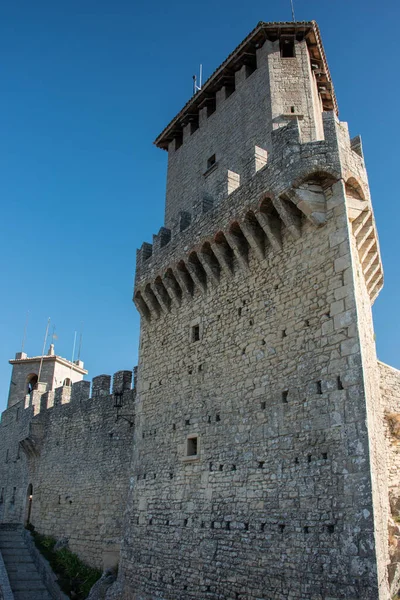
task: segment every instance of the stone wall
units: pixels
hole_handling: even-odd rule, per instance
[[[380,362],[379,364],[381,392],[383,425],[385,433],[388,482],[389,511],[388,518],[388,530],[390,563],[388,568],[389,572],[389,579],[392,594],[398,593],[400,589],[400,483],[399,479],[400,467],[400,371]]]
[[[0,506],[0,522],[26,522],[28,514],[28,493],[32,484],[33,494],[30,521],[39,532],[59,539],[68,537],[69,547],[88,563],[101,568],[110,566],[118,561],[120,540],[122,536],[122,520],[127,494],[133,437],[133,428],[128,421],[121,418],[117,421],[113,397],[110,393],[110,376],[101,376],[93,379],[92,393],[89,399],[90,382],[83,381],[67,387],[43,394],[35,390],[30,406],[25,407],[23,400],[2,414],[0,442],[0,484],[2,499]],[[123,392],[121,413],[133,422],[135,392],[130,387],[132,373],[120,372],[114,376],[114,390]]]
[[[373,491],[372,486],[386,481],[376,478],[382,456],[383,430],[374,421],[373,403],[378,397],[369,290],[352,263],[352,229],[349,223],[347,178],[363,169],[362,157],[351,149],[347,129],[330,114],[325,114],[324,141],[302,144],[294,123],[273,133],[273,150],[265,168],[220,203],[212,213],[198,217],[189,230],[173,237],[168,246],[138,263],[136,285],[142,317],[134,458],[119,583],[124,598],[183,600],[187,598],[266,599],[355,598],[387,600],[385,508],[378,505],[387,490]],[[275,219],[275,233],[245,227],[249,208],[261,224],[260,205],[269,194],[272,198],[269,215]],[[222,232],[227,232],[224,261],[204,260],[205,240],[216,251]],[[170,267],[183,291],[170,286],[170,304],[158,285]],[[182,261],[194,281],[185,290]],[[193,253],[197,253],[204,271],[195,263]],[[365,172],[358,185],[365,186]]]
[[[371,299],[366,286],[366,282],[359,256],[357,241],[354,235],[350,223],[349,232],[351,241],[349,258],[349,270],[352,274],[354,289],[354,300],[357,318],[355,323],[358,333],[357,347],[353,348],[355,360],[360,362],[363,387],[356,392],[358,396],[362,393],[366,406],[367,423],[360,419],[358,426],[358,439],[368,440],[368,449],[361,451],[361,446],[356,452],[360,455],[360,460],[370,464],[374,518],[376,557],[377,555],[378,578],[381,598],[388,598],[387,575],[388,551],[388,535],[387,531],[388,515],[388,488],[386,455],[387,451],[383,427],[382,410],[380,399],[380,376],[377,360],[371,306]],[[358,568],[361,576],[363,567],[359,563]]]
[[[296,56],[292,58],[281,58],[279,40],[272,42],[268,40],[257,51],[257,68],[253,72],[245,64],[235,74],[235,91],[228,96],[225,85],[216,95],[216,110],[208,116],[206,107],[199,111],[199,128],[192,133],[190,122],[183,130],[183,145],[176,149],[176,144],[173,140],[169,146],[165,226],[172,229],[179,228],[178,217],[180,211],[193,212],[193,206],[204,201],[219,202],[227,193],[229,172],[236,173],[242,184],[248,181],[255,172],[255,162],[256,146],[270,153],[272,146],[271,133],[274,128],[287,124],[289,120],[298,117],[304,142],[322,139],[322,110],[316,94],[315,78],[311,72],[309,55],[306,41],[296,43]],[[215,154],[216,164],[208,170],[207,160]]]

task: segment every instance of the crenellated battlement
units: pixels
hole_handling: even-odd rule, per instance
[[[300,131],[297,120],[293,120],[288,124],[272,132],[273,144],[273,151],[260,169],[255,167],[259,164],[259,148],[255,148],[254,155],[254,169],[251,179],[247,179],[238,174],[241,184],[228,193],[228,187],[217,203],[208,197],[193,203],[192,212],[180,211],[172,229],[162,227],[158,234],[153,235],[153,245],[145,241],[137,251],[136,274],[136,281],[140,281],[158,262],[162,261],[161,257],[174,252],[176,247],[186,245],[188,240],[194,237],[199,230],[211,230],[216,218],[225,214],[228,207],[234,204],[240,210],[243,188],[248,188],[247,184],[251,184],[251,190],[264,187],[270,190],[275,189],[278,194],[284,193],[285,189],[290,187],[294,179],[300,176],[299,170],[304,171],[304,158],[310,157],[310,171],[317,160],[321,168],[330,168],[340,173],[340,162],[331,155],[332,151],[338,152],[336,135],[334,123],[336,118],[333,113],[324,113],[324,124],[325,140],[306,144],[302,144]],[[232,177],[232,171],[226,171],[226,182]],[[285,167],[285,176],[279,171]]]
[[[48,535],[69,538],[69,548],[91,563],[101,568],[115,565],[118,559],[122,525],[121,517],[126,499],[129,478],[128,469],[132,449],[136,388],[132,387],[133,371],[121,370],[112,375],[102,374],[89,381],[79,381],[47,390],[55,379],[49,378],[47,383],[39,382],[31,392],[3,412],[0,424],[0,458],[2,467],[0,481],[0,522],[26,522],[26,493],[33,488],[33,500],[30,518],[39,531]],[[89,542],[82,534],[83,525],[94,533]]]
[[[70,386],[60,386],[52,390],[46,390],[46,384],[39,383],[36,388],[31,394],[27,394],[24,399],[14,405],[3,413],[3,421],[8,418],[10,410],[12,414],[20,411],[22,405],[22,409],[32,409],[33,416],[58,406],[69,404],[83,404],[90,401],[94,402],[107,398],[110,402],[111,407],[113,400],[113,395],[122,393],[125,400],[129,402],[134,400],[136,392],[135,385],[132,388],[132,382],[135,382],[133,371],[122,370],[117,372],[112,376],[104,374],[94,377],[91,382],[82,380],[74,383]]]
[[[151,245],[145,242],[138,251],[134,301],[141,315],[147,319],[169,312],[173,305],[179,307],[183,298],[190,298],[197,288],[203,294],[209,285],[217,285],[222,272],[231,277],[237,269],[248,268],[249,252],[254,252],[262,261],[267,253],[281,251],[283,228],[287,228],[292,237],[297,238],[301,235],[301,220],[306,217],[315,227],[323,226],[326,220],[328,199],[332,185],[341,180],[346,184],[350,213],[354,207],[357,215],[368,208],[371,213],[360,139],[350,140],[346,124],[339,122],[332,111],[323,114],[324,140],[303,143],[297,118],[272,133],[273,150],[265,163],[247,180],[230,192],[226,189],[226,193],[215,206],[208,202],[196,205],[189,219],[185,212],[184,228],[181,217],[172,231],[162,228]],[[371,302],[375,299],[383,281],[377,268],[371,286]],[[373,265],[380,264],[379,248],[376,242]],[[256,161],[260,161],[260,154],[256,153]]]

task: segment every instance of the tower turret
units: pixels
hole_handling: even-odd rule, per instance
[[[34,390],[39,382],[45,386],[42,391],[52,391],[56,388],[65,385],[71,385],[77,381],[81,381],[87,372],[82,361],[71,361],[55,354],[54,344],[51,344],[48,351],[47,355],[42,356],[28,357],[25,352],[17,352],[14,359],[8,362],[13,366],[7,407],[9,408],[24,398]]]

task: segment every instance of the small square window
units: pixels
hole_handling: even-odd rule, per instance
[[[197,457],[198,453],[198,438],[197,434],[192,436],[187,437],[186,452],[186,456],[189,457]]]
[[[216,156],[214,153],[207,161],[207,169],[211,168],[212,166],[216,164]]]
[[[191,338],[192,342],[196,342],[200,340],[200,325],[198,324],[192,326],[191,334]]]

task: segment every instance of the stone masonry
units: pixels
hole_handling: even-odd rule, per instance
[[[142,317],[137,382],[131,390],[131,372],[116,373],[111,396],[109,375],[94,378],[90,395],[82,364],[68,377],[73,365],[58,357],[67,370],[56,374],[48,357],[38,383],[34,376],[41,359],[15,358],[9,401],[0,426],[0,522],[30,522],[41,532],[69,540],[70,547],[92,565],[110,566],[119,560],[118,579],[107,594],[108,600],[389,600],[400,590],[400,372],[377,361],[371,307],[383,285],[383,273],[360,136],[350,139],[347,124],[340,121],[334,89],[316,22],[259,23],[156,139],[157,146],[169,152],[165,224],[137,253],[134,301]]]
[[[390,470],[387,423],[382,380],[375,349],[371,306],[383,284],[382,268],[360,137],[350,139],[347,125],[338,120],[337,102],[316,23],[259,23],[155,141],[169,153],[165,227],[138,251],[134,299],[142,318],[133,462],[119,577],[111,597],[147,600],[207,599],[246,600],[387,599],[396,592],[397,563],[389,553],[388,535]],[[398,394],[394,389],[393,412],[398,413]]]
[[[0,522],[31,524],[41,533],[60,539],[67,538],[69,548],[89,564],[101,568],[113,566],[118,562],[124,509],[127,496],[130,459],[132,451],[135,390],[131,390],[132,372],[122,370],[113,376],[113,394],[110,394],[111,377],[107,375],[96,376],[91,384],[81,378],[70,385],[55,387],[65,375],[73,372],[74,364],[53,354],[54,361],[44,360],[39,383],[31,393],[24,394],[24,388],[33,376],[39,373],[40,357],[33,359],[19,354],[15,360],[10,361],[13,366],[8,409],[3,412],[0,427]],[[13,383],[17,383],[23,395],[18,402]],[[115,409],[115,392],[122,409]],[[116,417],[122,414],[130,420]],[[79,369],[85,373],[82,362]]]

